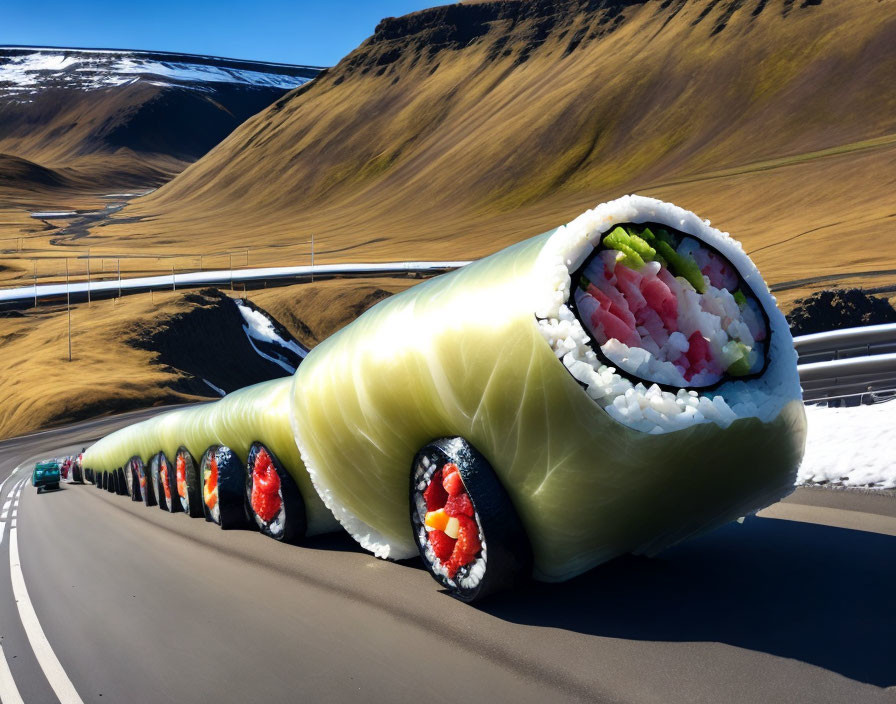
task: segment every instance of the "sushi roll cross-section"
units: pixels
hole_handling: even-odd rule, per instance
[[[415,458],[411,476],[411,520],[419,553],[428,571],[454,596],[464,601],[474,601],[494,592],[509,588],[526,579],[531,571],[531,549],[524,529],[507,494],[488,462],[468,443],[461,438],[442,438],[426,445]]]
[[[200,464],[201,473],[203,509],[206,519],[225,529],[244,528],[250,527],[247,511],[245,495],[245,467],[230,448],[218,445],[208,448]]]
[[[248,458],[246,480],[246,495],[250,511],[259,530],[264,534],[279,541],[292,542],[305,536],[307,526],[304,502],[295,482],[275,455],[261,443],[253,443]]]
[[[754,294],[731,263],[715,249],[666,225],[620,224],[602,238],[601,243],[572,277],[575,291],[570,303],[594,343],[593,349],[605,364],[613,365],[627,376],[668,389],[713,387],[726,379],[745,379],[764,370],[769,329],[767,318]]]

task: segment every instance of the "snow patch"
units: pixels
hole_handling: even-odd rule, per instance
[[[865,487],[896,490],[896,400],[871,405],[842,408],[832,408],[814,405],[807,406],[808,431],[806,452],[797,477],[797,484],[830,484],[854,487]]]
[[[18,100],[50,87],[62,87],[70,89],[93,90],[145,81],[151,84],[165,87],[174,86],[200,91],[212,90],[208,84],[221,83],[290,90],[309,82],[312,77],[292,74],[294,70],[316,71],[308,67],[295,67],[271,65],[271,71],[255,70],[267,66],[262,62],[246,62],[222,59],[217,64],[192,63],[189,56],[173,54],[170,61],[159,54],[148,55],[140,52],[105,52],[57,49],[37,49],[32,53],[8,56],[0,55],[0,97],[6,95]]]
[[[293,340],[284,339],[277,331],[272,321],[261,312],[248,305],[241,299],[234,299],[244,322],[243,329],[251,346],[259,355],[280,366],[291,375],[297,368],[289,362],[295,360],[301,361],[309,352]],[[268,350],[273,352],[275,356],[268,354],[260,349],[256,343],[262,343]],[[281,349],[284,353],[278,354]]]

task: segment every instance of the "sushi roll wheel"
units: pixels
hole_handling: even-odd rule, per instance
[[[144,505],[148,507],[156,505],[154,477],[152,469],[157,459],[152,458],[149,463],[140,465],[140,483],[142,494],[142,498]]]
[[[117,469],[112,471],[106,472],[104,478],[104,483],[103,487],[107,492],[111,493],[115,493],[115,485]]]
[[[175,469],[165,455],[160,455],[158,476],[159,480],[159,506],[164,510],[174,513],[182,510],[181,502],[177,500],[177,493]]]
[[[141,484],[142,468],[142,462],[136,457],[130,460],[127,467],[126,474],[128,486],[128,492],[132,501],[137,502],[142,501],[143,493],[143,488]]]
[[[117,469],[116,484],[115,489],[117,494],[123,496],[129,496],[129,489],[125,474],[125,466]]]
[[[229,448],[222,446],[212,446],[204,454],[200,467],[200,472],[203,512],[207,521],[213,522],[225,530],[255,526],[248,519],[245,494],[245,467]]]
[[[532,552],[525,530],[504,488],[489,463],[475,448],[462,438],[442,438],[426,445],[416,455],[411,472],[410,501],[411,522],[420,555],[428,571],[452,596],[466,602],[473,602],[495,592],[510,588],[529,578],[532,570]]]
[[[186,449],[181,448],[176,455],[174,484],[181,508],[185,514],[191,517],[203,517],[200,483],[197,468],[192,456]]]
[[[150,470],[149,475],[149,482],[152,486],[152,495],[154,499],[154,504],[163,510],[167,510],[164,505],[164,494],[161,487],[160,466],[165,454],[159,451],[152,459],[149,466]]]
[[[270,537],[283,542],[292,542],[304,537],[307,525],[304,501],[293,479],[284,469],[274,454],[260,443],[254,443],[251,447],[248,456],[245,489],[250,514],[260,531]]]

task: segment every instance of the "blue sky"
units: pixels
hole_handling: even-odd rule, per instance
[[[327,66],[334,64],[372,33],[378,21],[384,17],[401,15],[435,5],[446,4],[447,0],[322,0],[315,1],[259,0],[255,2],[154,0],[150,2],[131,2],[119,0],[9,0],[4,2],[0,24],[0,45],[17,44],[165,50],[290,63]]]

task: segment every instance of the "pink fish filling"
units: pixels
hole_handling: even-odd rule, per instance
[[[621,261],[622,255],[614,249],[603,249],[586,265],[574,297],[579,317],[611,362],[632,374],[648,368],[657,374],[639,374],[645,381],[678,382],[678,386],[715,384],[726,375],[742,376],[762,366],[763,345],[759,344],[768,335],[752,293],[749,300],[738,290],[739,278],[733,267],[720,255],[701,247],[688,238],[678,251],[696,262],[708,285],[701,295],[683,278],[674,276],[664,263],[649,261],[637,271]],[[630,349],[644,349],[652,359],[645,368],[645,354],[633,355],[610,343],[614,340]],[[737,304],[733,294],[736,290],[741,301]],[[664,367],[662,363],[670,363],[674,369]]]

